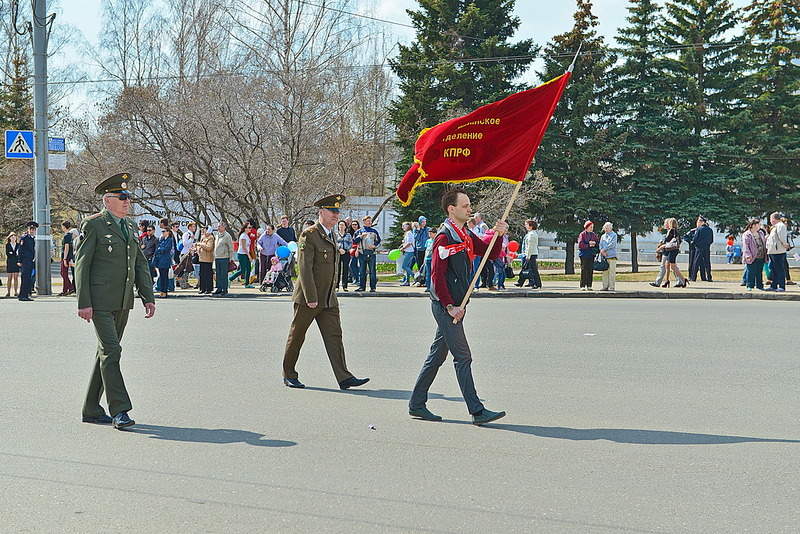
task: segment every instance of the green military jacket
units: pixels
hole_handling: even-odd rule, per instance
[[[298,259],[299,277],[293,293],[293,302],[304,305],[308,302],[318,302],[319,308],[334,307],[339,307],[335,289],[339,266],[339,258],[338,245],[326,235],[326,231],[318,222],[301,233],[298,242]]]
[[[133,308],[135,285],[144,303],[154,303],[153,284],[149,265],[140,248],[137,239],[137,230],[135,224],[128,219],[123,219],[129,228],[129,240],[125,240],[121,229],[106,209],[84,220],[81,226],[82,237],[76,252],[75,282],[79,308],[91,307],[98,311],[115,311]]]

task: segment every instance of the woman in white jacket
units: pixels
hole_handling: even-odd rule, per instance
[[[527,232],[523,240],[522,249],[521,254],[525,256],[525,261],[518,280],[515,285],[522,288],[527,278],[529,286],[534,289],[538,289],[542,287],[541,279],[538,270],[537,257],[538,259],[538,235],[537,231],[538,226],[535,220],[530,219],[525,222]]]
[[[767,252],[772,273],[771,280],[771,286],[766,290],[780,292],[785,291],[786,281],[786,253],[790,248],[788,238],[787,226],[782,222],[780,214],[776,212],[771,214],[770,221],[772,227],[766,242]]]

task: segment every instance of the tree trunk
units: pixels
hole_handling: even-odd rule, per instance
[[[637,235],[634,231],[630,234],[631,240],[631,273],[639,273],[638,255]]]
[[[575,240],[571,238],[566,244],[565,269],[565,274],[575,274],[574,254],[575,246]]]

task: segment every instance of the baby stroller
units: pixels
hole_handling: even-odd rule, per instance
[[[293,258],[294,254],[290,253],[289,258],[279,259],[282,269],[279,271],[268,271],[259,288],[259,292],[265,292],[269,289],[273,293],[284,291],[289,292],[293,292],[293,283],[291,278],[291,274],[293,265]]]

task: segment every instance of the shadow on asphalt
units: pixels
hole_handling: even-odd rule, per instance
[[[493,424],[483,425],[489,429],[503,430],[543,437],[578,441],[589,440],[604,440],[627,444],[660,445],[710,445],[755,442],[784,443],[800,443],[800,440],[777,439],[737,436],[716,435],[666,431],[631,429],[578,429],[562,427],[546,427],[523,425],[501,424]],[[471,424],[467,421],[445,420],[444,422],[463,424]]]
[[[207,443],[219,444],[246,443],[250,445],[268,447],[288,447],[298,445],[295,441],[264,439],[264,434],[240,430],[192,428],[162,426],[141,424],[137,424],[127,432],[148,435],[153,438],[157,439],[184,442]]]
[[[407,390],[385,389],[374,390],[360,389],[351,389],[345,390],[307,386],[305,389],[315,391],[338,393],[349,394],[353,395],[394,400],[409,400],[412,392]],[[435,393],[428,393],[428,400],[441,400],[457,402],[463,402],[463,397],[450,397]]]

